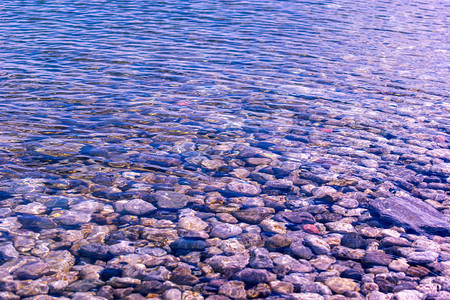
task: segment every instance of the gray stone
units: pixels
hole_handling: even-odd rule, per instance
[[[371,201],[370,205],[373,210],[379,214],[381,219],[392,223],[404,228],[412,230],[418,233],[435,234],[447,236],[450,235],[450,224],[446,219],[445,215],[423,201],[415,198],[389,197],[391,198],[378,198]]]
[[[426,264],[434,262],[439,256],[440,255],[436,252],[430,251],[426,251],[422,252],[412,252],[407,255],[407,259],[408,263],[417,264]]]
[[[229,183],[228,182],[226,189],[226,193],[234,195],[245,196],[256,196],[260,194],[261,193],[261,189],[257,186],[250,184],[246,182],[238,181],[233,181]]]
[[[236,236],[242,233],[242,229],[239,226],[231,224],[225,223],[216,223],[211,231],[210,236],[213,237],[217,237],[221,239],[228,239],[228,238]]]
[[[258,224],[269,216],[275,212],[274,209],[266,207],[253,207],[241,210],[232,213],[232,215],[240,221],[243,222],[251,224]]]
[[[130,201],[123,205],[123,211],[126,213],[139,216],[148,214],[149,213],[157,209],[150,203],[140,199],[135,199]]]
[[[260,269],[246,268],[236,274],[235,273],[236,280],[237,279],[246,283],[249,284],[268,283],[276,279],[276,275],[267,271],[268,270]]]
[[[387,266],[391,263],[392,259],[393,258],[389,255],[383,252],[373,251],[368,251],[364,256],[362,259],[362,263],[368,265],[380,265]]]
[[[310,248],[307,247],[303,245],[304,244],[300,241],[295,241],[297,242],[293,242],[290,246],[290,250],[294,256],[303,259],[310,259],[314,255],[310,249]]]
[[[305,238],[305,245],[309,247],[314,253],[318,255],[323,254],[329,254],[330,252],[330,247],[324,240],[319,237],[311,235],[310,235]]]
[[[48,273],[50,271],[49,268],[48,264],[42,261],[37,261],[35,262],[30,262],[25,264],[21,266],[16,270],[14,271],[14,275],[20,280],[36,279],[41,277]]]
[[[182,208],[186,206],[188,202],[188,199],[186,195],[178,193],[172,192],[162,192],[160,191],[154,194],[154,198],[156,199],[158,207],[160,208],[173,209]]]
[[[8,243],[0,245],[0,259],[10,260],[18,257],[19,255],[19,254],[11,243]]]
[[[270,257],[269,252],[267,249],[263,248],[256,248],[251,251],[250,266],[253,268],[261,268],[261,269],[274,267],[273,261]]]

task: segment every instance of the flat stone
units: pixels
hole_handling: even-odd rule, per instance
[[[412,252],[407,255],[407,259],[408,263],[417,264],[426,264],[434,262],[439,256],[440,255],[436,252],[430,251],[426,251],[422,252]]]
[[[307,260],[313,257],[314,254],[312,252],[309,247],[304,246],[302,242],[300,241],[295,241],[297,242],[293,242],[290,246],[290,250],[295,257],[303,259],[307,259]]]
[[[422,300],[424,295],[420,292],[416,290],[404,290],[397,293],[395,293],[395,299],[398,300]]]
[[[330,252],[330,247],[327,243],[326,241],[319,237],[311,235],[310,235],[305,238],[305,245],[309,247],[314,253],[318,255],[325,254],[329,254]]]
[[[409,198],[392,197],[388,198],[378,198],[371,201],[370,204],[371,208],[378,214],[379,214],[381,219],[399,226],[413,231],[419,233],[435,234],[449,236],[450,234],[450,223],[446,219],[445,215],[423,201],[415,198]]]
[[[362,263],[368,265],[379,265],[388,266],[391,262],[393,260],[391,256],[383,252],[373,251],[368,251],[365,255],[362,260]]]
[[[129,201],[125,200],[116,202],[115,205],[116,212],[120,213],[124,213],[139,216],[148,214],[153,211],[156,210],[156,207],[152,205],[152,204],[141,199],[134,199]]]
[[[333,277],[326,279],[325,284],[334,292],[338,294],[343,294],[346,292],[350,291],[354,291],[358,289],[359,285],[352,280],[347,278]]]
[[[267,271],[268,270],[260,269],[246,268],[239,272],[235,275],[236,279],[237,279],[246,283],[249,284],[268,283],[276,279],[276,275]]]
[[[210,233],[211,238],[212,237],[216,237],[222,239],[227,239],[238,235],[242,233],[242,229],[239,226],[231,224],[225,223],[215,223]]]
[[[244,282],[240,281],[229,281],[219,287],[219,294],[221,294],[229,297],[233,299],[246,299],[246,295],[245,286]]]
[[[234,195],[245,196],[256,196],[260,194],[261,193],[261,189],[257,186],[245,182],[239,181],[233,181],[228,184],[227,185],[226,189],[226,193]]]
[[[50,270],[48,264],[42,261],[36,261],[38,262],[33,262],[27,263],[23,265],[16,270],[14,271],[14,275],[20,280],[36,279],[41,277],[47,274]]]
[[[253,268],[261,268],[261,269],[274,267],[274,265],[268,250],[264,248],[256,248],[251,251],[250,266]]]
[[[365,248],[367,244],[365,240],[366,239],[363,239],[361,235],[357,233],[347,233],[346,235],[345,233],[341,239],[341,245],[347,247],[354,249]]]
[[[233,212],[232,215],[240,221],[243,222],[251,224],[258,224],[269,216],[275,213],[275,210],[271,208],[265,207],[252,207],[250,208],[249,208]]]
[[[156,199],[159,208],[172,209],[182,208],[186,206],[188,202],[188,199],[186,195],[174,192],[163,192],[159,191],[153,195],[154,199]]]

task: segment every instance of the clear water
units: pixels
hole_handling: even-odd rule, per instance
[[[141,174],[154,173],[164,179],[150,183],[151,190],[193,188],[192,195],[205,195],[204,186],[221,185],[239,165],[253,172],[256,166],[242,164],[236,157],[236,145],[251,146],[263,157],[272,159],[272,164],[294,162],[315,172],[336,178],[355,177],[373,182],[408,171],[411,160],[398,158],[409,153],[424,158],[423,168],[447,162],[450,130],[449,75],[449,3],[445,1],[338,1],[210,1],[19,1],[3,0],[0,5],[0,183],[4,196],[2,206],[14,209],[15,205],[27,203],[28,195],[69,195],[97,197],[88,187],[98,173],[114,179],[105,187],[117,186],[120,178],[138,186],[140,179],[130,180],[125,173],[131,171]],[[147,155],[179,159],[181,164],[165,165],[149,163]],[[221,160],[231,167],[214,170],[205,167],[204,160]],[[129,189],[125,196],[116,190],[116,199],[142,197]]]

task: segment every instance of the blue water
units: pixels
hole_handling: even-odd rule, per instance
[[[388,180],[392,185],[389,191],[400,196],[414,192],[405,182],[417,188],[427,187],[448,197],[448,174],[450,133],[449,38],[450,3],[439,0],[347,1],[343,0],[293,1],[259,0],[237,1],[126,1],[122,0],[60,1],[3,0],[0,4],[0,205],[4,217],[14,218],[22,214],[16,207],[58,196],[99,201],[113,205],[116,200],[143,198],[157,191],[176,191],[198,200],[192,209],[203,210],[200,200],[222,190],[228,182],[237,178],[262,187],[261,196],[294,196],[302,199],[310,196],[302,184],[329,185],[343,193],[360,191],[369,194]],[[289,190],[272,189],[253,178],[234,174],[236,168],[256,173],[269,166],[311,173]],[[260,162],[249,162],[239,152],[249,147]],[[46,205],[48,210],[36,214],[53,216],[62,206],[53,207]],[[4,223],[0,229],[14,235],[18,228]],[[449,214],[448,203],[441,204],[440,211]],[[273,176],[283,180],[283,172]]]

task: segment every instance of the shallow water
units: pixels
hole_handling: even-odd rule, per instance
[[[0,205],[4,219],[0,229],[13,235],[27,227],[13,226],[6,219],[24,215],[22,207],[32,203],[43,203],[46,209],[26,213],[54,216],[83,200],[95,200],[111,207],[115,201],[137,198],[152,202],[151,195],[158,191],[173,191],[190,196],[187,207],[200,212],[211,212],[206,200],[221,194],[223,203],[230,210],[246,206],[232,196],[243,196],[226,190],[226,185],[236,178],[263,189],[255,196],[289,199],[283,208],[295,209],[323,202],[312,197],[308,185],[333,187],[342,194],[360,192],[370,195],[377,192],[432,200],[435,207],[448,216],[450,206],[448,186],[450,127],[448,30],[450,5],[447,1],[256,1],[51,1],[6,1],[0,3]],[[77,224],[60,224],[61,228],[109,223],[96,215],[107,216],[108,208]],[[292,183],[280,188],[266,182],[288,178]],[[68,197],[67,205],[47,204],[53,197]],[[151,217],[174,219],[159,208]],[[126,227],[130,219],[117,221]],[[260,173],[272,175],[261,179]]]

